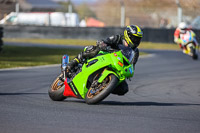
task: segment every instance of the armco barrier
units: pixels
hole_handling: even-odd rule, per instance
[[[76,39],[87,39],[100,40],[109,36],[117,34],[122,34],[124,30],[124,28],[118,27],[107,27],[103,28],[87,27],[55,27],[35,26],[4,26],[4,37],[7,38],[49,38]],[[142,41],[151,42],[171,43],[173,43],[174,38],[173,37],[173,36],[175,29],[163,29],[147,28],[143,28],[144,35]],[[197,39],[198,39],[200,43],[200,30],[194,30],[197,35]]]
[[[175,29],[158,29],[148,28],[144,28],[143,31],[144,34],[143,41],[150,42],[156,42],[160,43],[159,42],[167,43],[171,43],[175,42],[172,40],[174,40],[174,36],[173,36]]]

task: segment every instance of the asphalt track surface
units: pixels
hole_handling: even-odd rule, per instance
[[[128,81],[129,87],[129,92],[124,96],[109,95],[104,101],[97,105],[88,105],[82,100],[71,98],[61,102],[56,102],[49,99],[47,91],[51,83],[60,72],[60,67],[59,65],[48,67],[37,67],[25,69],[16,69],[0,70],[0,133],[78,133],[200,133],[200,60],[194,61],[186,55],[184,55],[179,51],[163,51],[147,50],[154,55],[146,58],[140,58],[136,66],[135,74],[131,81]]]

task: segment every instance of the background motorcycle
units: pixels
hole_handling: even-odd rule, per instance
[[[190,30],[186,31],[184,34],[180,34],[180,40],[183,47],[183,53],[184,53],[190,56],[195,60],[199,59],[198,58],[198,56],[197,51],[198,47],[195,42],[196,41],[195,34],[191,31]]]

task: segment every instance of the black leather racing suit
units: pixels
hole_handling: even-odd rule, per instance
[[[68,74],[72,72],[73,72],[73,68],[77,65],[79,64],[77,63],[83,63],[81,62],[85,59],[88,59],[93,57],[97,55],[99,51],[103,49],[108,46],[109,46],[114,49],[120,49],[119,46],[121,44],[123,44],[123,35],[114,35],[110,37],[105,39],[106,40],[102,40],[100,44],[97,43],[98,46],[87,46],[85,51],[82,52],[76,57],[71,61],[70,62],[67,66],[66,71]],[[123,95],[128,92],[128,85],[126,81],[124,81],[117,87],[116,87],[112,93],[114,94]],[[139,51],[137,47],[133,48],[133,50],[135,53],[133,63],[134,67],[137,62],[139,55]],[[100,46],[103,45],[105,46]]]
[[[114,35],[104,40],[102,40],[103,42],[109,46],[111,46],[111,48],[115,49],[119,49],[119,45],[122,44],[123,44],[123,35]],[[136,47],[134,47],[133,50],[135,52],[133,64],[135,67],[135,63],[136,64],[139,57],[139,49]]]

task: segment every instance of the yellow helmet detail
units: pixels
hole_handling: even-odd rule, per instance
[[[124,31],[124,38],[130,47],[134,49],[135,48],[139,46],[142,36],[143,38],[143,33],[141,29],[136,25],[130,25],[129,27],[128,25]]]

